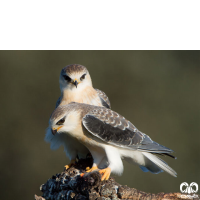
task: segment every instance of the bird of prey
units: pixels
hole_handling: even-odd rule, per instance
[[[57,101],[56,106],[57,108],[59,104],[60,105],[65,105],[71,102],[85,103],[97,106],[104,106],[108,108],[111,108],[110,102],[106,94],[100,90],[98,89],[94,89],[92,85],[92,81],[89,73],[86,67],[82,65],[74,64],[65,67],[61,70],[59,82],[60,84],[61,95]]]
[[[61,70],[59,82],[60,82],[61,95],[57,101],[56,106],[69,104],[71,102],[85,103],[97,106],[104,106],[107,108],[111,108],[110,102],[106,94],[102,91],[98,89],[94,89],[92,85],[92,81],[89,73],[86,67],[82,65],[74,64],[65,67]],[[68,145],[75,144],[72,138],[69,138],[68,136],[60,134],[52,138],[51,145],[51,149],[55,149],[59,148],[63,141],[68,140]],[[69,159],[71,160],[69,164],[65,166],[66,170],[68,168],[75,163],[75,159],[78,154],[79,159],[80,158],[85,158],[88,153],[89,153],[88,149],[83,146],[78,147],[80,146],[77,145],[76,156],[73,156],[73,159]],[[69,158],[70,156],[69,154],[68,156],[68,151],[66,151],[66,146],[64,150]],[[46,135],[45,139],[48,143],[49,141],[48,139]]]
[[[87,104],[73,102],[63,106],[59,106],[52,114],[49,122],[49,126],[47,130],[46,136],[51,143],[51,137],[52,138],[58,135],[65,135],[70,137],[72,141],[64,140],[62,142],[70,159],[74,159],[77,152],[77,148],[85,148],[89,150],[93,157],[93,167],[87,172],[91,172],[98,169],[102,176],[101,180],[107,180],[112,172],[120,175],[123,171],[123,166],[122,159],[124,159],[131,163],[136,163],[145,172],[149,171],[156,174],[161,172],[164,170],[176,178],[176,172],[165,162],[159,157],[156,155],[166,155],[175,158],[171,153],[174,151],[155,142],[147,135],[141,132],[129,121],[124,118],[124,117],[113,111],[104,107],[95,106]],[[104,164],[105,166],[103,169],[99,166]]]

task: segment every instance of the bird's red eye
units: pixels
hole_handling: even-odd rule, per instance
[[[84,79],[85,79],[86,74],[83,74],[80,79],[82,81]]]

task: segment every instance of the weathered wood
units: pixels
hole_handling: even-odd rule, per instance
[[[43,193],[42,197],[35,195],[35,200],[47,200],[52,199],[61,200],[65,199],[69,200],[73,199],[74,200],[112,200],[126,199],[139,200],[154,200],[161,199],[165,200],[172,199],[181,199],[181,193],[160,193],[156,194],[146,193],[138,190],[134,188],[130,188],[126,186],[123,186],[118,183],[111,177],[106,181],[101,181],[101,175],[97,172],[93,172],[88,174],[83,177],[79,177],[81,173],[85,172],[85,168],[92,165],[92,161],[90,157],[86,160],[81,160],[73,166],[61,173],[54,176],[45,183],[46,184],[41,185],[40,189]]]

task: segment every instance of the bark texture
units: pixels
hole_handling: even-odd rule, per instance
[[[90,166],[90,168],[92,164],[92,160],[93,159],[89,158],[85,160],[80,160],[73,166],[61,173],[54,175],[44,184],[40,186],[40,189],[43,193],[42,197],[35,195],[35,200],[95,200],[119,200],[123,199],[144,200],[154,200],[159,199],[159,200],[163,199],[167,200],[168,199],[182,199],[183,194],[179,193],[160,193],[156,194],[146,193],[138,190],[134,188],[130,188],[126,186],[123,186],[118,183],[111,177],[106,181],[101,181],[101,175],[97,172],[88,173],[84,177],[80,177],[81,173],[85,172],[86,167]],[[189,199],[187,197],[183,199]]]

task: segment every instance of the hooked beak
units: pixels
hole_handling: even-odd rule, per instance
[[[55,135],[59,129],[63,127],[64,126],[62,126],[58,127],[56,130],[56,128],[52,128],[51,131],[53,135]]]
[[[76,87],[77,89],[77,85],[80,83],[76,80],[78,79],[74,79],[73,83]]]
[[[57,131],[56,129],[51,129],[52,134],[54,135],[58,132]]]

